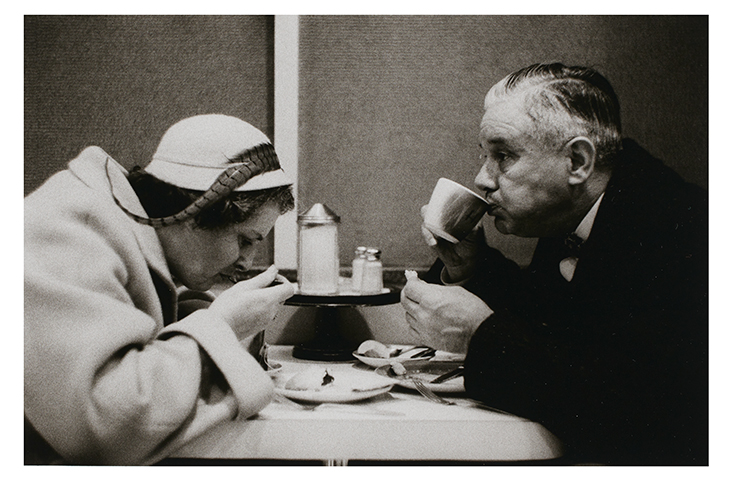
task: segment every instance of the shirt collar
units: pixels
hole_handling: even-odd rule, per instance
[[[592,229],[597,212],[605,193],[602,193],[590,210],[583,219],[575,230],[575,234],[583,240],[587,240],[589,236]]]

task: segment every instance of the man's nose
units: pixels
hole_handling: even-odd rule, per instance
[[[496,178],[493,177],[488,168],[488,162],[483,164],[475,179],[475,185],[482,191],[487,193],[496,191],[497,187]]]

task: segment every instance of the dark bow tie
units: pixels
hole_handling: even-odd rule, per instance
[[[577,257],[584,242],[585,241],[574,233],[570,233],[564,240],[564,245],[567,256],[572,256]]]

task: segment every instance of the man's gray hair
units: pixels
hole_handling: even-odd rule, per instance
[[[558,147],[577,136],[585,136],[594,142],[597,154],[597,166],[610,166],[616,154],[621,148],[621,127],[619,101],[609,81],[594,69],[576,66],[569,67],[559,63],[535,64],[519,70],[507,76],[491,88],[485,99],[485,109],[496,100],[509,96],[520,95],[524,97],[526,112],[535,122],[538,138],[548,146]]]

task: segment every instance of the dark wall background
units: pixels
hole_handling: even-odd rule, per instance
[[[638,16],[307,16],[300,19],[300,131],[299,204],[302,211],[316,202],[325,202],[342,217],[340,250],[343,265],[348,265],[355,246],[365,244],[381,247],[387,268],[424,268],[433,258],[421,240],[419,211],[440,175],[471,185],[478,169],[476,140],[484,96],[489,87],[511,71],[532,63],[551,60],[595,66],[613,83],[622,102],[625,131],[690,180],[707,188],[708,118],[708,17]],[[261,16],[26,16],[25,21],[25,194],[39,186],[49,175],[61,169],[87,145],[99,145],[125,166],[147,164],[164,129],[180,119],[197,113],[220,112],[242,117],[273,137],[273,17]],[[502,236],[487,223],[490,241],[521,263],[529,260],[533,241]]]
[[[315,16],[301,19],[300,176],[299,194],[301,207],[324,201],[342,217],[341,258],[347,264],[356,245],[367,244],[382,247],[385,266],[420,268],[433,260],[420,235],[420,207],[427,202],[431,190],[440,175],[451,178],[471,187],[479,166],[477,159],[477,137],[484,97],[490,86],[515,69],[537,62],[554,61],[595,66],[612,82],[622,103],[625,134],[636,139],[691,181],[707,187],[708,121],[708,17],[634,16],[499,16],[329,17]],[[529,261],[534,241],[502,236],[488,223],[488,238],[520,263]]]

